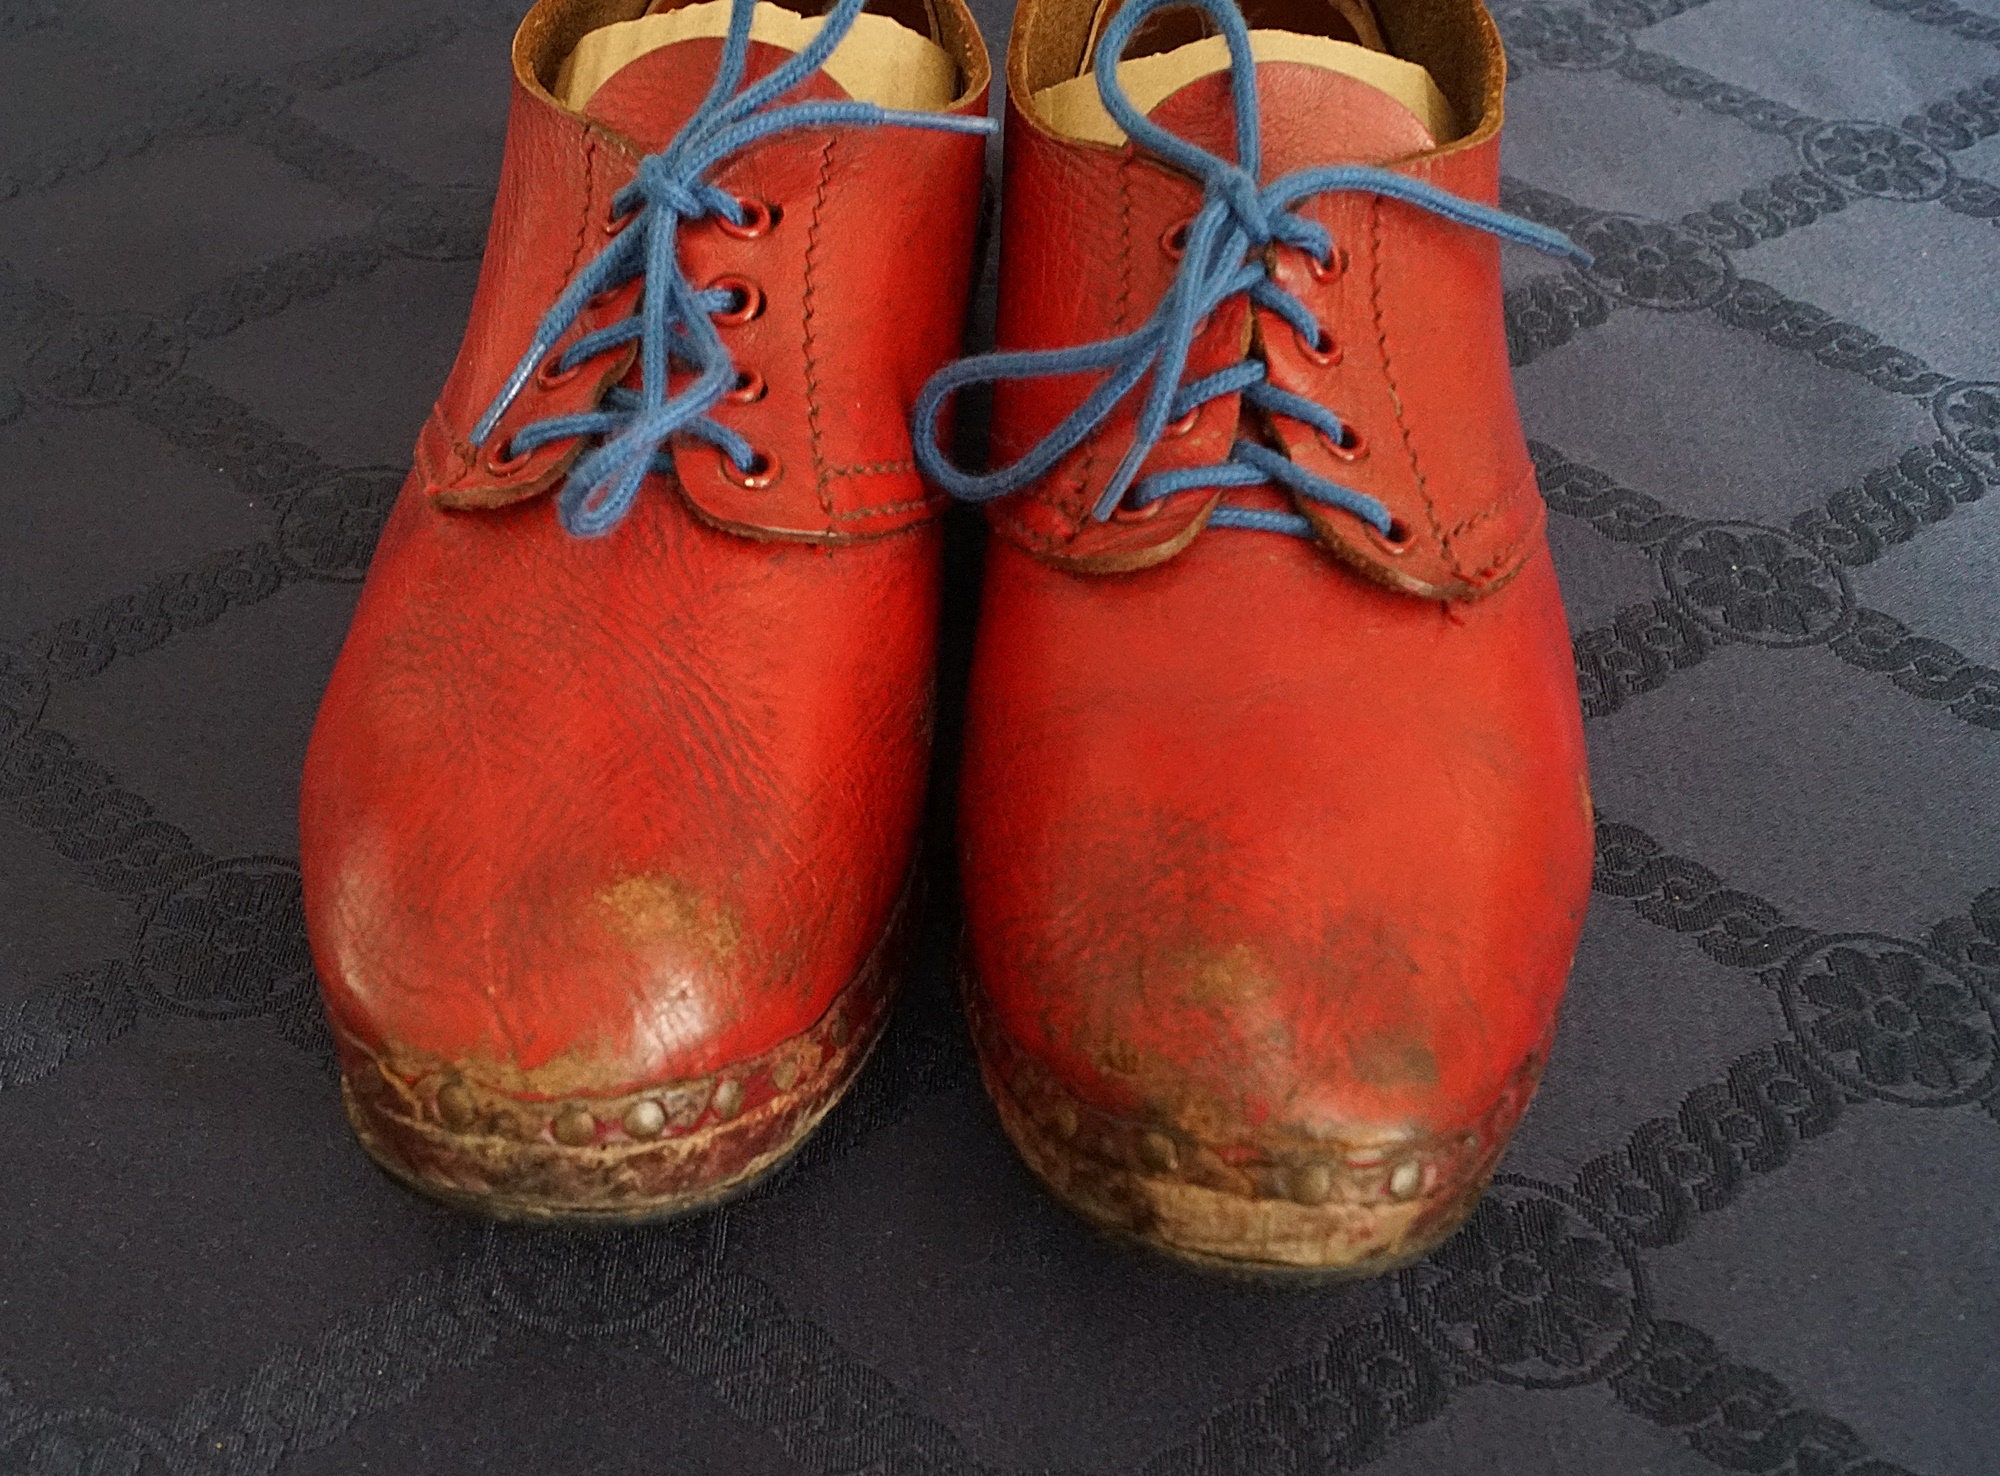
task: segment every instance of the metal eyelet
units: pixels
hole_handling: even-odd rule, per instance
[[[1200,407],[1194,407],[1177,419],[1166,424],[1161,433],[1163,438],[1179,438],[1190,434],[1198,423],[1200,415]]]
[[[1319,325],[1318,339],[1310,339],[1295,330],[1294,337],[1302,353],[1313,362],[1325,366],[1337,365],[1342,361],[1343,353],[1337,341],[1324,325]]]
[[[1349,270],[1352,262],[1345,246],[1335,245],[1329,261],[1323,262],[1309,252],[1305,253],[1310,274],[1315,280],[1323,282],[1334,280],[1342,276]]]
[[[1410,528],[1400,519],[1393,517],[1386,533],[1371,523],[1363,523],[1371,540],[1385,552],[1399,556],[1408,552],[1412,545]]]
[[[561,355],[557,354],[544,359],[536,370],[535,381],[538,387],[544,390],[552,390],[572,381],[582,372],[585,365],[581,360],[567,368],[559,368]]]
[[[1352,463],[1363,459],[1368,453],[1368,442],[1352,425],[1343,423],[1341,436],[1338,440],[1322,435],[1321,440],[1335,456],[1343,461]]]
[[[782,466],[775,454],[758,450],[753,455],[750,466],[746,469],[739,469],[726,453],[721,454],[720,458],[724,476],[737,485],[752,490],[762,490],[775,484],[782,476]]]
[[[716,226],[725,234],[740,240],[756,239],[766,234],[778,224],[782,217],[782,208],[752,197],[739,197],[737,203],[744,217],[741,225],[722,216],[716,216]]]
[[[746,278],[726,274],[709,283],[709,290],[730,292],[736,300],[735,306],[711,314],[712,321],[721,326],[737,326],[750,322],[762,314],[765,306],[765,296],[761,288]]]
[[[1121,498],[1120,502],[1113,508],[1111,516],[1114,521],[1125,523],[1137,523],[1147,521],[1158,515],[1164,506],[1164,498],[1138,505],[1134,505]]]
[[[530,449],[510,456],[501,451],[488,452],[484,462],[485,468],[491,475],[503,477],[511,475],[527,463],[534,453]]]
[[[1185,254],[1188,232],[1194,217],[1189,216],[1170,225],[1162,233],[1160,240],[1161,250],[1171,259],[1178,260]]]
[[[614,237],[621,233],[638,212],[634,211],[618,215],[614,206],[606,215],[601,224],[603,232],[607,237]]]
[[[768,386],[763,376],[753,370],[739,370],[733,387],[724,394],[723,398],[733,403],[744,404],[756,403],[764,398],[768,390]]]

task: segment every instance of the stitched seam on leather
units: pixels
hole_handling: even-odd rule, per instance
[[[1122,334],[1129,320],[1132,289],[1131,276],[1131,224],[1132,208],[1130,186],[1130,158],[1120,165],[1117,175],[1121,200],[1119,251],[1120,266],[1119,289],[1115,310],[1114,329]]]
[[[595,171],[595,155],[598,147],[596,134],[587,128],[583,135],[584,149],[582,163],[583,206],[579,213],[569,262],[565,270],[563,280],[565,288],[576,275],[586,244],[591,213],[590,204]],[[474,469],[477,448],[466,442],[442,419],[441,404],[433,406],[433,417],[437,418],[446,443],[456,452],[462,448],[476,454],[460,457],[461,465],[453,472],[433,478],[429,472],[424,473],[426,481],[441,491],[461,483]],[[423,457],[420,439],[417,459],[420,470]]]
[[[903,459],[854,464],[844,466],[828,468],[825,473],[828,478],[896,474],[912,472],[917,470],[914,460]]]
[[[1443,534],[1443,543],[1453,568],[1461,569],[1456,540],[1509,509],[1513,496],[1504,487],[1490,503],[1457,522]],[[1483,575],[1514,563],[1525,539],[1519,539],[1495,549],[1481,564],[1475,575]],[[1510,492],[1518,494],[1521,486],[1518,481]],[[1532,469],[1525,480],[1533,483]]]
[[[570,258],[563,276],[564,288],[574,279],[582,259],[588,237],[595,172],[595,157],[598,146],[596,135],[587,129],[584,134],[584,151],[582,161],[583,206],[579,212]],[[440,488],[460,482],[473,470],[473,459],[469,459],[450,482],[439,482]],[[459,439],[447,429],[449,439],[456,445]]]
[[[565,285],[574,278],[583,252],[589,221],[591,200],[594,192],[595,158],[597,143],[594,135],[585,133],[586,146],[583,164],[584,206],[579,215],[571,259],[565,274]]]
[[[1059,544],[1058,540],[1029,527],[1010,513],[995,512],[993,522],[1002,526],[1015,541],[1031,549],[1053,554]]]
[[[1131,294],[1131,227],[1132,205],[1130,179],[1133,154],[1129,151],[1116,172],[1120,199],[1118,292],[1113,323],[1114,333],[1123,333],[1129,317]],[[1089,499],[1102,449],[1102,432],[1086,442],[1086,456],[1081,468],[1079,490]],[[1080,508],[1079,527],[1089,512],[1087,508]]]
[[[1131,293],[1130,235],[1132,210],[1129,175],[1132,158],[1129,149],[1116,170],[1119,200],[1118,294],[1113,323],[1114,333],[1123,331],[1128,316]],[[1103,433],[1101,429],[1084,441],[1074,481],[1066,490],[1068,496],[1065,501],[1073,499],[1077,505],[1073,514],[1061,503],[1056,504],[1073,525],[1071,535],[1075,536],[1088,528],[1090,494],[1100,456]]]
[[[1502,502],[1496,501],[1454,524],[1445,534],[1447,541],[1469,532],[1478,525],[1490,519],[1501,510]]]
[[[1372,247],[1371,280],[1371,301],[1385,385],[1395,410],[1397,428],[1404,444],[1431,531],[1447,564],[1453,573],[1462,575],[1431,496],[1405,415],[1404,405],[1397,387],[1387,337],[1382,298],[1383,231],[1381,202],[1371,200],[1370,207]]]
[[[821,219],[828,190],[833,140],[829,138],[823,145],[816,194],[806,247],[803,332],[808,426],[816,477],[816,489],[823,512],[832,515],[834,506],[823,450],[823,431],[820,412],[817,345],[815,327],[818,255],[821,237]]]
[[[1528,495],[1539,496],[1539,486],[1532,466],[1527,474],[1516,482],[1510,492],[1504,489],[1489,505],[1470,515],[1452,528],[1446,536],[1447,544],[1454,538],[1471,531],[1475,526],[1511,509],[1514,500],[1523,492],[1523,484],[1534,490]],[[1475,572],[1475,577],[1488,575],[1515,565],[1528,538],[1523,536],[1495,550]],[[1455,549],[1452,555],[1454,567],[1458,567]]]
[[[926,508],[933,505],[932,499],[921,498],[902,502],[886,504],[870,508],[836,512],[832,515],[838,520],[855,520],[877,516],[888,516]]]

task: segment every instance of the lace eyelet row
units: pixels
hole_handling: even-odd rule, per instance
[[[1294,330],[1294,337],[1301,353],[1313,363],[1329,368],[1341,364],[1345,355],[1338,341],[1323,324],[1314,338]],[[1308,270],[1316,281],[1325,282],[1337,279],[1351,269],[1351,258],[1345,246],[1336,245],[1325,261],[1305,251]],[[1349,425],[1339,439],[1323,437],[1326,446],[1341,460],[1352,463],[1367,455],[1366,441]],[[1192,215],[1171,223],[1160,235],[1160,248],[1169,259],[1178,260],[1184,256]],[[1122,505],[1114,511],[1114,516],[1124,521],[1136,521],[1156,514],[1160,504],[1152,503],[1139,508]],[[1198,412],[1192,411],[1163,428],[1163,438],[1184,436],[1194,428]]]
[[[1344,275],[1351,267],[1351,258],[1346,247],[1336,244],[1328,258],[1323,260],[1309,252],[1302,252],[1306,259],[1308,271],[1316,281],[1325,282],[1335,280]],[[1175,221],[1163,230],[1159,239],[1162,251],[1170,260],[1180,260],[1185,254],[1188,232],[1195,217],[1188,216]]]
[[[736,305],[710,317],[720,327],[736,327],[760,317],[768,301],[761,287],[743,276],[725,275],[710,282],[710,290],[731,292]],[[747,490],[764,490],[774,485],[782,476],[782,463],[775,453],[758,448],[747,468],[739,468],[726,453],[719,457],[724,478]],[[719,217],[716,224],[728,235],[751,240],[772,228],[779,217],[778,208],[754,201],[741,201],[747,219],[741,227]],[[733,387],[722,398],[734,404],[754,404],[764,399],[769,385],[760,372],[739,368]]]
[[[710,316],[721,327],[741,326],[761,316],[768,302],[761,286],[745,277],[731,274],[718,277],[709,284],[709,289],[729,292],[734,300],[730,307]],[[745,218],[741,225],[718,216],[717,228],[736,239],[753,240],[768,233],[782,218],[782,207],[752,198],[738,200]],[[782,476],[782,463],[774,453],[758,450],[748,468],[738,468],[726,454],[720,458],[724,475],[737,485],[756,491],[773,486]],[[722,398],[734,404],[755,404],[766,397],[769,383],[756,370],[739,370],[734,385]],[[582,362],[562,369],[558,354],[544,361],[536,371],[535,382],[542,390],[552,390],[573,381],[583,370]],[[486,469],[497,477],[511,474],[527,462],[532,452],[509,456],[493,452],[486,460]],[[617,235],[631,216],[608,216],[603,226],[607,235]],[[617,289],[594,296],[590,305],[602,308]]]

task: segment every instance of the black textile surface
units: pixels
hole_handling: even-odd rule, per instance
[[[1397,1279],[1306,1294],[1219,1281],[1105,1244],[1037,1191],[983,1101],[952,992],[950,879],[939,862],[926,952],[879,1058],[793,1171],[746,1203],[666,1229],[600,1236],[494,1230],[411,1197],[370,1167],[343,1127],[299,921],[294,795],[304,742],[380,518],[462,330],[502,137],[512,5],[480,0],[0,0],[0,1332],[0,1473],[1119,1473],[1264,1476],[1315,1473],[2000,1473],[2000,105],[2000,0],[1619,0],[1513,6],[1508,203],[1591,244],[1591,272],[1509,257],[1510,338],[1575,635],[1601,823],[1597,891],[1548,1078],[1485,1208],[1448,1250]],[[966,658],[978,537],[957,519],[949,691]]]

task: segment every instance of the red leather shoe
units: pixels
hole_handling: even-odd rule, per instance
[[[389,521],[312,735],[301,804],[308,929],[339,1048],[349,1116],[367,1151],[411,1186],[500,1216],[638,1218],[677,1212],[735,1191],[794,1147],[851,1080],[883,1020],[927,764],[939,570],[938,501],[914,473],[906,412],[919,386],[960,344],[981,188],[988,61],[960,0],[917,5],[919,37],[842,0],[823,29],[767,6],[691,6],[598,40],[607,24],[637,18],[644,0],[542,0],[515,38],[513,112],[498,199],[468,334]],[[840,77],[881,83],[880,58],[906,85],[912,46],[945,89],[934,110],[890,113],[846,93]]]
[[[1079,0],[1022,0],[1010,50],[1000,354],[944,370],[918,402],[918,452],[942,487],[994,507],[972,689],[961,814],[972,1018],[988,1084],[1012,1140],[1054,1192],[1090,1219],[1196,1261],[1241,1268],[1370,1274],[1421,1254],[1468,1215],[1536,1084],[1586,906],[1593,831],[1572,656],[1505,360],[1496,236],[1579,256],[1561,237],[1494,211],[1504,70],[1498,38],[1477,0],[1272,3],[1250,20],[1295,34],[1253,40],[1229,0],[1137,0],[1108,18]],[[942,462],[930,419],[954,390],[996,381],[996,473],[973,477]],[[1099,109],[1076,103],[1094,44]]]

